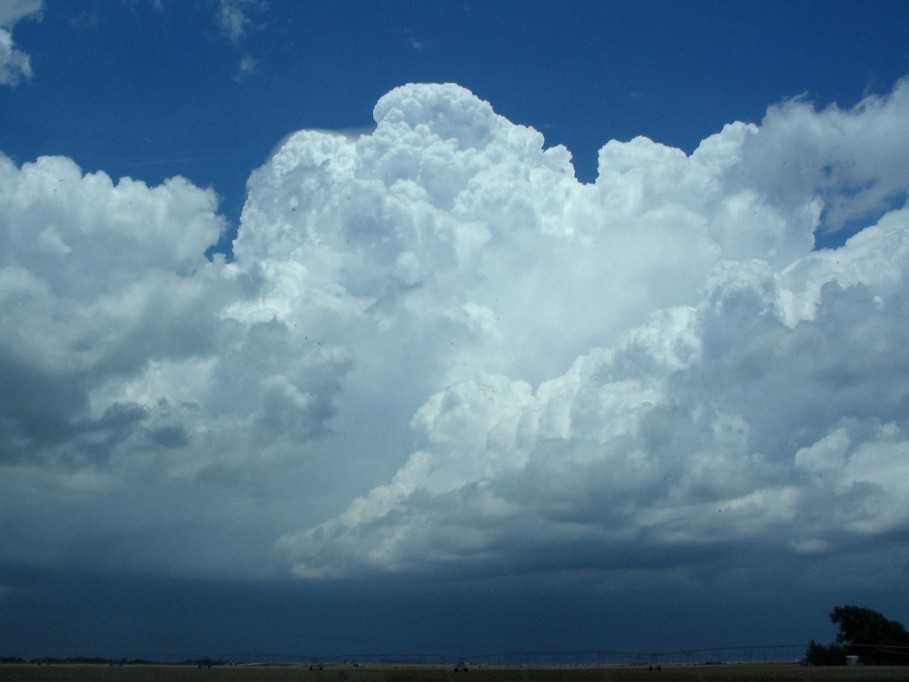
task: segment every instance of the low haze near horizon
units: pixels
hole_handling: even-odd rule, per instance
[[[856,602],[906,622],[909,519],[909,162],[909,10],[904,2],[708,3],[290,3],[271,0],[0,1],[0,656],[108,656],[391,653],[465,654],[542,650],[643,650],[830,641],[832,605]]]

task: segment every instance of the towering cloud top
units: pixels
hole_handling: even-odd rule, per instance
[[[399,126],[422,135],[435,137],[443,141],[454,140],[461,149],[481,149],[493,139],[498,129],[509,126],[507,121],[496,115],[488,103],[477,98],[467,90],[454,84],[423,84],[399,87],[381,98],[374,109],[373,116],[379,128],[394,128]]]

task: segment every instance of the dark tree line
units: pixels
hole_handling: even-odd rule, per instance
[[[813,665],[846,665],[848,656],[857,656],[861,664],[909,664],[909,634],[900,622],[888,619],[882,614],[871,609],[851,605],[834,607],[829,615],[831,622],[839,626],[835,642],[826,646],[813,640],[809,642],[805,657],[806,662]]]

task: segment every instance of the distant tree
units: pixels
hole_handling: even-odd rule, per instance
[[[909,663],[909,634],[900,622],[888,619],[882,614],[871,609],[851,605],[834,607],[829,615],[832,622],[840,627],[835,640],[843,647],[845,654],[859,655],[862,662],[867,664],[884,663]]]
[[[810,665],[824,666],[829,665],[844,665],[846,661],[847,652],[842,646],[834,643],[827,646],[812,640],[809,643],[805,656],[805,662]]]

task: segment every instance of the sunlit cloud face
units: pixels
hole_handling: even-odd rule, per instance
[[[566,148],[546,147],[542,134],[497,115],[492,106],[457,85],[408,85],[386,94],[375,106],[376,129],[351,136],[315,131],[293,133],[251,177],[232,263],[201,256],[224,230],[214,194],[177,177],[158,187],[83,172],[69,159],[45,157],[29,164],[0,163],[0,392],[0,463],[9,473],[2,493],[14,500],[43,485],[67,491],[59,507],[115,500],[128,489],[142,499],[127,527],[168,498],[167,524],[180,524],[190,483],[202,500],[231,498],[212,519],[208,548],[227,536],[272,548],[253,559],[197,550],[138,554],[133,560],[183,572],[288,571],[310,580],[375,575],[512,575],[545,571],[607,572],[654,566],[671,570],[743,547],[797,557],[881,556],[886,535],[905,531],[909,520],[908,367],[905,274],[909,265],[909,212],[906,208],[909,84],[903,80],[890,95],[844,110],[795,101],[771,108],[761,125],[732,123],[688,154],[641,137],[603,146],[596,183],[579,183]],[[814,251],[815,234],[860,221],[864,228],[837,250]],[[32,561],[52,561],[61,550],[16,537]]]
[[[896,150],[909,147],[895,111],[908,109],[905,82],[886,100],[868,100],[852,111],[818,110],[798,101],[772,109],[761,126],[732,125],[706,141],[690,156],[643,138],[604,146],[595,185],[578,184],[565,149],[544,149],[541,135],[496,116],[489,106],[454,86],[413,86],[390,93],[376,107],[377,131],[356,143],[306,134],[290,140],[253,182],[238,248],[238,261],[280,259],[302,227],[301,264],[331,287],[337,303],[406,345],[419,329],[419,375],[437,374],[440,389],[418,408],[409,424],[417,448],[396,474],[325,523],[280,540],[303,577],[342,576],[367,572],[503,571],[635,565],[641,555],[718,546],[756,545],[783,552],[836,551],[845,539],[905,528],[904,478],[876,474],[905,466],[906,333],[903,279],[906,263],[905,173],[895,167]],[[839,228],[845,218],[874,217],[868,227],[838,251],[812,252],[814,231]],[[386,376],[391,385],[410,372],[399,366]],[[290,197],[295,219],[276,197]]]

